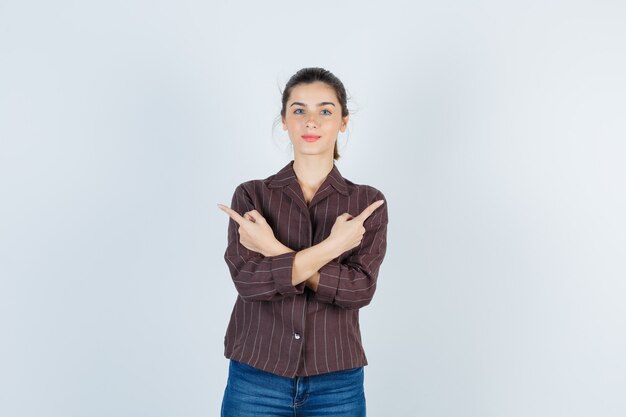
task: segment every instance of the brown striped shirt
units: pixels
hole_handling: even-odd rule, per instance
[[[385,255],[388,217],[387,203],[383,194],[373,186],[356,184],[344,178],[335,165],[308,205],[295,174],[292,160],[277,173],[261,180],[249,180],[236,187],[230,207],[240,214],[255,209],[267,220],[278,240],[295,251],[275,256],[266,256],[247,249],[239,242],[238,223],[229,219],[227,245],[224,256],[234,285],[238,293],[224,340],[225,356],[271,373],[289,377],[314,375],[364,366],[368,364],[362,344],[359,323],[359,309],[370,303],[375,291],[379,269]],[[339,256],[322,267],[317,291],[313,291],[303,283],[292,286],[292,268],[296,252],[320,243],[328,237],[337,217],[345,211],[355,216],[379,198],[386,201],[364,221],[365,232],[361,244]]]

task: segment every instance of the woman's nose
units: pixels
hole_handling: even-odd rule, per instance
[[[317,126],[317,120],[312,116],[310,117],[309,117],[306,123],[306,127],[308,128],[312,127]]]

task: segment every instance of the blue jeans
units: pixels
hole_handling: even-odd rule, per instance
[[[228,379],[222,403],[221,417],[249,417],[253,416],[274,417],[326,416],[345,417],[366,417],[366,401],[364,391],[364,371],[362,367],[306,377],[289,378],[267,372],[231,359],[230,361]]]

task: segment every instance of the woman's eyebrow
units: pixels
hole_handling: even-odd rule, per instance
[[[318,108],[320,106],[327,105],[331,105],[335,106],[336,105],[332,102],[321,102],[317,104]],[[289,106],[297,105],[306,106],[304,103],[300,102],[294,102]]]

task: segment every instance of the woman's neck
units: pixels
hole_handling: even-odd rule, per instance
[[[303,187],[310,190],[317,190],[324,181],[334,166],[334,161],[325,157],[323,159],[312,156],[307,158],[298,158],[294,159],[293,168],[299,183]]]

